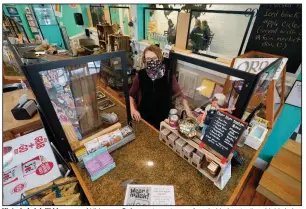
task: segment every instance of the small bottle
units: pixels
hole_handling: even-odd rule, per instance
[[[23,90],[28,90],[28,89],[26,85],[23,81],[24,80],[20,79],[21,87],[22,85]]]

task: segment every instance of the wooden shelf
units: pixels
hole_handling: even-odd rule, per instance
[[[176,129],[172,129],[169,124],[164,121],[160,123],[160,130],[167,129],[172,133],[179,137],[179,138],[184,140],[187,144],[191,146],[196,150],[201,153],[207,158],[212,160],[217,163],[220,167],[220,169],[219,173],[215,176],[213,176],[205,169],[197,167],[191,163],[191,161],[186,159],[176,152],[180,156],[187,161],[200,172],[209,179],[214,182],[218,181],[219,179],[222,175],[224,170],[227,165],[231,160],[233,156],[232,152],[227,159],[227,162],[223,164],[221,162],[222,156],[218,155],[220,154],[215,154],[215,150],[214,153],[209,147],[205,148],[199,148],[199,143],[202,141],[196,137],[189,139],[182,136]],[[205,159],[201,159],[200,165],[202,165],[203,164]],[[174,150],[173,149],[166,143],[170,149]],[[163,141],[163,140],[160,135],[160,140]]]

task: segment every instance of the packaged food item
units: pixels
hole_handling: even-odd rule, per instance
[[[111,144],[114,144],[118,142],[123,139],[123,136],[120,130],[119,129],[113,132],[109,133]]]
[[[45,196],[40,200],[43,205],[51,205],[53,204],[53,200],[56,198],[56,192],[54,191],[50,193]]]
[[[77,193],[78,187],[77,186],[77,182],[76,182],[71,185],[70,183],[70,187],[65,191],[63,191],[61,192],[62,196],[62,197],[71,195]]]
[[[125,137],[129,135],[133,132],[132,128],[130,126],[126,126],[120,129],[120,130],[124,138]]]
[[[101,146],[102,145],[103,147],[107,147],[111,146],[110,136],[108,134],[104,134],[106,135],[103,135],[99,137],[98,136],[98,140]]]
[[[66,206],[77,205],[81,205],[80,194],[81,193],[76,193],[78,194],[75,194],[59,198],[54,199],[53,202],[55,206]]]

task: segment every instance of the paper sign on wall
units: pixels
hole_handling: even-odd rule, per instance
[[[151,21],[149,22],[148,23],[148,33],[156,33],[157,31],[157,25],[156,21]]]
[[[243,71],[250,72],[248,73],[256,74],[263,70],[265,68],[278,59],[279,58],[236,58],[234,63],[233,68]],[[283,57],[282,62],[273,78],[273,80],[278,80],[278,79],[288,60],[288,58],[284,58]],[[241,80],[240,78],[235,77],[231,76],[230,79],[230,80],[234,81]]]

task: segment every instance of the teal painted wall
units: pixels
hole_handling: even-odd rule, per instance
[[[144,9],[142,8],[149,7],[149,5],[147,4],[137,4],[137,20],[138,36],[138,41],[140,41],[144,39],[143,36],[144,38],[144,27],[143,23],[144,19],[144,15],[143,13]]]
[[[90,8],[90,5],[88,4],[81,4],[82,15],[83,17],[84,22],[84,26],[87,28],[89,26],[89,22],[87,12],[87,8]]]
[[[298,81],[301,81],[302,79],[302,75],[301,72],[297,78]]]
[[[287,141],[292,134],[300,123],[302,122],[302,113],[301,108],[285,104],[283,109],[274,126],[266,143],[261,151],[259,155],[259,158],[269,163],[274,155],[277,154],[280,149]],[[297,80],[302,80],[301,75],[300,73]]]
[[[119,11],[119,9],[115,8],[111,8],[110,11],[110,13],[112,24],[117,24],[115,23],[120,24]]]
[[[78,4],[76,8],[71,8],[69,4],[61,4],[62,8],[62,17],[57,17],[58,22],[61,26],[61,23],[63,23],[63,26],[66,27],[67,32],[69,37],[82,33],[85,33],[83,27],[78,25],[76,25],[74,18],[74,13],[79,13],[80,11],[79,7],[81,6],[79,5]],[[87,21],[87,26],[88,24],[88,20]],[[83,17],[83,19],[85,19],[84,16]],[[83,15],[83,13],[81,14]],[[86,18],[88,19],[88,17]],[[82,7],[81,8],[82,10]]]

